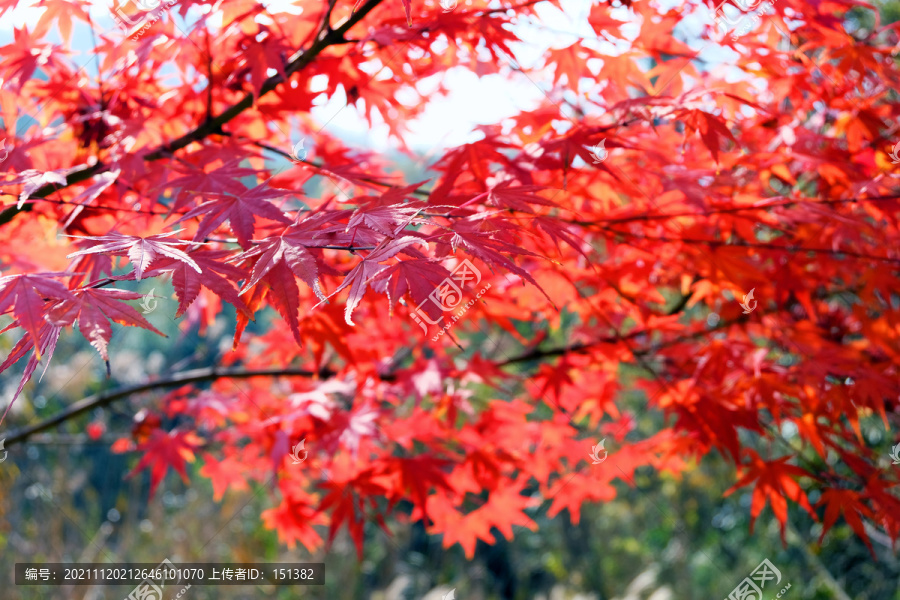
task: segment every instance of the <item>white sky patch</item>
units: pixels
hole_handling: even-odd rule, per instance
[[[35,24],[47,7],[34,8],[39,0],[21,0],[14,8],[4,13],[0,20],[0,41],[5,44],[13,40],[13,28],[22,28],[29,24]]]
[[[553,65],[546,65],[541,73],[525,75],[511,69],[511,60],[503,58],[501,73],[479,77],[465,67],[455,67],[420,82],[416,87],[428,102],[422,114],[405,122],[407,144],[415,150],[429,153],[469,142],[481,136],[473,130],[479,125],[504,123],[521,111],[534,109],[543,101],[552,81]],[[593,0],[562,0],[562,11],[548,2],[535,5],[537,17],[522,17],[514,32],[523,42],[515,43],[516,59],[527,69],[543,66],[546,50],[564,48],[585,37],[584,45],[606,55],[617,55],[628,48],[628,41],[607,39],[595,33],[587,20]],[[399,147],[398,143],[389,137],[389,127],[376,117],[372,126],[355,107],[346,107],[346,92],[340,88],[330,99],[318,98],[311,112],[314,120],[330,134],[345,139],[350,143],[382,149]],[[0,18],[0,45],[13,41],[13,27],[33,26],[46,8],[35,8],[36,0],[23,0]],[[88,3],[97,30],[115,35],[121,33],[111,15],[111,0],[94,0]],[[698,38],[708,17],[701,6],[678,26],[692,46],[699,49],[704,42]],[[93,41],[87,25],[76,20],[73,32],[72,49],[76,52],[74,61],[89,57]],[[639,32],[639,23],[629,9],[621,7],[611,11],[611,17],[625,21],[620,30],[625,39],[633,39]],[[701,55],[707,69],[726,64],[733,52],[711,44]],[[402,64],[383,66],[373,61],[360,68],[378,80],[388,78],[392,71],[402,69]],[[285,0],[268,0],[262,3],[272,12],[300,13],[303,9]],[[590,60],[588,78],[602,79],[602,61]],[[683,0],[655,0],[665,10],[684,5]],[[418,100],[415,94],[405,92],[398,95],[398,100],[407,105]],[[324,75],[313,79],[313,92],[326,89]],[[443,80],[449,94],[443,97],[435,93],[439,77]],[[175,4],[169,9],[167,19],[175,18],[179,26],[183,25]],[[602,109],[588,104],[583,107],[591,114],[602,115]],[[214,27],[221,27],[221,18],[213,14],[207,22]],[[86,74],[96,77],[96,64],[86,66]],[[196,7],[196,15],[188,15],[188,22],[194,22],[202,10]],[[432,44],[432,50],[440,51],[440,40]],[[486,48],[479,48],[479,55],[487,55]],[[562,108],[571,117],[571,109]],[[563,125],[566,119],[561,115],[559,119]]]

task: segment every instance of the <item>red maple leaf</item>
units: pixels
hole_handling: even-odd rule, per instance
[[[816,520],[817,516],[809,502],[806,495],[796,480],[801,477],[812,477],[810,473],[799,467],[787,464],[791,457],[787,456],[771,461],[764,461],[753,449],[746,449],[745,453],[751,458],[751,463],[743,467],[744,473],[734,485],[724,493],[726,497],[742,486],[755,482],[751,505],[751,533],[755,521],[767,503],[771,503],[773,513],[780,524],[782,539],[785,539],[785,527],[787,522],[788,498],[803,507]]]
[[[150,468],[150,496],[152,497],[158,485],[166,474],[169,468],[175,469],[181,476],[183,480],[187,483],[186,462],[194,462],[195,458],[194,451],[203,444],[203,440],[192,432],[175,430],[168,432],[161,429],[156,429],[150,434],[149,438],[137,447],[137,451],[144,451],[141,459],[127,477],[132,477],[142,470]]]
[[[822,533],[820,537],[820,543],[836,522],[839,516],[843,514],[845,520],[852,529],[866,544],[872,554],[873,559],[878,560],[863,524],[863,518],[874,520],[874,514],[863,502],[863,495],[853,490],[825,489],[822,493],[821,498],[816,506],[826,505],[822,528]]]
[[[17,325],[23,328],[31,338],[32,343],[39,343],[35,350],[36,358],[40,360],[41,354],[39,330],[43,327],[45,318],[44,313],[45,298],[59,300],[73,300],[74,296],[64,285],[51,278],[67,275],[66,273],[43,273],[39,275],[16,275],[0,277],[0,314],[5,313],[11,310]]]
[[[191,253],[191,260],[201,268],[199,274],[185,262],[168,258],[160,259],[151,271],[152,275],[168,271],[172,272],[172,282],[179,304],[176,317],[183,315],[199,295],[201,286],[208,289],[225,301],[231,304],[240,312],[249,315],[248,308],[240,297],[234,282],[245,277],[246,273],[242,269],[220,260],[231,256],[228,251],[199,250]]]
[[[113,233],[101,237],[70,236],[84,239],[95,246],[69,254],[67,258],[99,253],[107,253],[126,256],[134,267],[134,272],[136,280],[140,281],[145,270],[149,269],[154,261],[163,257],[167,257],[183,262],[200,274],[201,269],[188,255],[175,247],[189,243],[184,241],[169,239],[176,233],[172,232],[144,237]]]
[[[142,299],[142,294],[123,290],[104,288],[85,288],[73,292],[74,298],[62,301],[54,306],[50,311],[47,318],[50,323],[59,326],[70,325],[77,320],[80,332],[100,354],[104,361],[108,361],[107,349],[112,334],[111,321],[124,325],[142,327],[160,335],[165,335],[151,325],[146,319],[131,306],[122,301]]]
[[[218,194],[226,194],[239,195],[247,189],[245,185],[241,183],[240,178],[256,175],[258,171],[254,169],[237,166],[240,161],[232,160],[210,171],[190,165],[177,164],[174,168],[185,174],[169,181],[163,187],[178,189],[179,193],[170,207],[170,212],[175,213],[181,208],[199,196]]]
[[[284,197],[288,191],[270,188],[265,183],[233,195],[219,194],[210,194],[213,199],[203,203],[184,214],[176,223],[187,221],[199,216],[203,216],[193,240],[203,240],[226,220],[243,248],[248,248],[255,229],[255,215],[288,225],[292,222],[268,199]]]
[[[353,310],[360,302],[370,281],[376,275],[388,267],[381,263],[408,249],[411,245],[418,244],[426,245],[422,239],[412,236],[406,236],[396,239],[389,239],[382,242],[348,273],[343,282],[329,297],[333,296],[346,287],[350,288],[345,310],[345,320],[349,325],[353,325],[351,318]]]
[[[513,535],[513,524],[535,530],[537,524],[524,513],[524,509],[535,505],[535,501],[521,495],[521,484],[517,485],[513,484],[491,492],[484,504],[470,512],[462,514],[450,503],[447,496],[440,494],[430,495],[428,505],[429,511],[434,517],[434,525],[430,530],[434,533],[443,533],[443,547],[448,548],[457,542],[461,545],[468,559],[473,558],[476,544],[478,539],[490,544],[496,541],[491,529],[495,527],[509,540]]]

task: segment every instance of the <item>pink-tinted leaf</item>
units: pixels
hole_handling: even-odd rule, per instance
[[[162,257],[168,257],[183,262],[200,274],[201,269],[191,257],[174,246],[187,245],[185,241],[168,239],[175,233],[160,234],[144,237],[125,235],[117,233],[112,233],[106,236],[96,237],[70,236],[85,239],[95,246],[68,255],[67,258],[97,253],[107,253],[127,256],[134,267],[136,280],[140,281],[145,271],[149,269],[153,262]]]
[[[6,407],[0,421],[1,425],[12,405],[21,393],[25,385],[36,369],[40,361],[40,356],[43,355],[46,360],[45,371],[52,357],[60,332],[61,328],[45,322],[36,337],[23,336],[14,347],[10,355],[0,366],[0,373],[6,369],[22,357],[29,349],[35,349],[32,355],[28,360],[23,375],[10,402]],[[36,348],[34,344],[35,338],[38,343]]]
[[[292,222],[268,199],[284,197],[288,191],[270,188],[264,183],[254,188],[235,195],[216,194],[214,199],[205,202],[191,210],[175,223],[191,219],[202,215],[203,217],[194,236],[194,240],[203,240],[221,224],[227,220],[242,247],[248,249],[255,230],[255,215],[288,225]]]
[[[345,320],[350,325],[354,325],[351,318],[353,311],[362,299],[369,281],[376,275],[388,267],[380,263],[389,259],[413,244],[421,244],[427,247],[427,243],[422,239],[412,236],[407,236],[394,240],[385,240],[362,261],[348,273],[343,282],[332,295],[337,293],[346,287],[351,286],[345,309]]]
[[[0,314],[5,313],[11,309],[13,316],[19,326],[26,330],[33,342],[37,342],[39,338],[39,331],[45,323],[43,311],[46,299],[60,300],[73,299],[72,293],[61,283],[50,278],[67,275],[63,273],[45,273],[33,275],[14,275],[0,278]],[[36,350],[37,360],[41,358],[40,343]]]
[[[160,335],[165,335],[151,325],[135,308],[123,301],[128,300],[137,300],[143,296],[139,293],[109,288],[86,288],[74,292],[75,299],[64,301],[54,306],[48,315],[48,321],[57,326],[69,325],[77,319],[79,330],[82,334],[100,354],[104,361],[108,360],[107,348],[112,335],[111,321],[124,325],[144,328]]]

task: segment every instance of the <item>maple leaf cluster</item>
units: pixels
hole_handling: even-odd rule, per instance
[[[36,22],[15,27],[13,41],[0,48],[0,115],[5,137],[0,225],[0,308],[10,349],[0,372],[22,374],[7,412],[41,364],[48,369],[58,340],[76,329],[106,361],[118,324],[160,332],[152,316],[136,311],[137,282],[170,280],[178,307],[167,316],[204,328],[226,313],[237,316],[232,350],[213,372],[147,384],[145,391],[181,383],[115,447],[142,453],[135,470],[150,469],[152,493],[170,468],[184,475],[199,454],[217,496],[275,478],[279,496],[261,518],[285,543],[315,549],[345,527],[362,553],[366,522],[387,526],[386,515],[417,521],[472,556],[476,542],[514,536],[514,526],[534,528],[535,510],[578,518],[583,503],[607,501],[643,467],[676,474],[714,451],[734,462],[736,489],[752,488],[751,518],[757,520],[767,506],[784,531],[791,505],[823,523],[823,535],[841,518],[869,544],[865,521],[895,541],[900,535],[899,473],[862,429],[900,438],[900,253],[898,165],[890,159],[900,113],[897,25],[851,32],[849,12],[871,8],[854,0],[813,3],[779,0],[756,26],[722,39],[701,1],[661,9],[656,3],[592,3],[586,17],[592,35],[558,38],[549,49],[520,38],[561,2],[470,0],[447,13],[433,0],[296,1],[294,12],[271,12],[260,3],[181,1],[135,40],[113,26],[96,37],[90,69],[81,69],[73,32],[92,26],[85,2],[47,0]],[[309,115],[313,107],[336,97],[407,151],[408,125],[448,90],[444,76],[453,69],[537,84],[542,99],[498,124],[479,126],[472,142],[442,150],[427,181],[405,182],[381,153],[349,146]],[[484,295],[455,278],[462,264],[473,266]],[[290,465],[291,446],[303,439],[310,454],[300,469]],[[664,415],[665,426],[648,434],[638,423],[650,411]],[[607,437],[609,459],[594,466],[589,450]],[[278,315],[269,328],[247,327],[271,309]],[[299,128],[311,156],[291,156]],[[682,26],[700,19],[704,30],[688,40]],[[640,392],[641,405],[625,407],[626,392]],[[16,10],[14,1],[1,0],[0,19]],[[758,305],[741,310],[751,289]],[[727,57],[711,67],[707,52]]]

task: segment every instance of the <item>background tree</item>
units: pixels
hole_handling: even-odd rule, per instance
[[[815,5],[785,0],[722,6],[715,24],[705,4],[633,2],[582,5],[590,35],[555,33],[549,46],[519,40],[559,2],[470,2],[451,9],[427,2],[298,2],[270,8],[254,3],[185,2],[147,14],[117,13],[126,22],[145,20],[133,31],[99,30],[85,4],[54,0],[2,50],[0,107],[5,133],[6,206],[0,215],[0,306],[14,340],[0,369],[17,377],[9,387],[7,448],[71,421],[142,394],[154,394],[112,450],[138,453],[133,472],[148,471],[151,497],[171,468],[185,476],[198,457],[218,501],[230,490],[270,491],[259,515],[281,543],[317,551],[344,530],[363,558],[364,541],[402,527],[472,557],[482,547],[502,598],[518,594],[503,541],[563,512],[580,527],[583,507],[626,492],[646,470],[676,479],[698,460],[719,453],[737,468],[722,493],[748,490],[748,522],[775,523],[786,542],[792,517],[817,522],[822,536],[842,520],[874,554],[873,537],[890,547],[900,534],[898,472],[888,455],[899,427],[896,145],[898,35],[868,5],[842,0]],[[409,127],[447,88],[444,77],[454,69],[536,85],[544,100],[499,124],[480,127],[472,142],[443,150],[424,175],[403,177],[391,153],[349,146],[309,115],[315,104],[336,98],[388,131],[398,150],[408,152]],[[75,328],[106,363],[107,382],[36,423],[19,398],[35,372],[72,345]],[[109,346],[133,332],[118,325],[170,334],[151,378],[129,382]],[[72,51],[79,29],[93,32],[91,50],[79,60]],[[120,423],[104,412],[87,432],[97,438]],[[303,439],[310,454],[299,469],[291,462],[291,448]],[[596,465],[589,455],[601,439],[609,457]],[[154,311],[148,290],[167,290]],[[225,347],[218,343],[223,325],[235,334]]]

